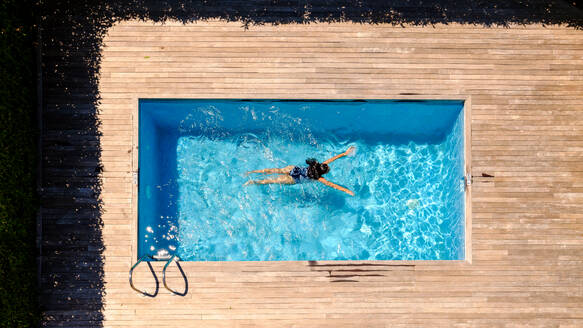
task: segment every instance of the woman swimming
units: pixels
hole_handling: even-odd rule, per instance
[[[271,174],[278,174],[277,177],[260,180],[252,180],[245,183],[244,185],[258,184],[295,184],[314,181],[318,181],[328,186],[354,196],[353,192],[343,187],[326,180],[321,176],[329,172],[330,169],[328,164],[342,157],[349,155],[355,151],[355,147],[351,146],[343,153],[335,156],[321,163],[312,158],[306,160],[307,167],[301,167],[290,165],[283,168],[272,168],[250,171],[246,174],[256,173]]]

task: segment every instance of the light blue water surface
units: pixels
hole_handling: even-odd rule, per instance
[[[463,103],[454,101],[241,101],[219,100],[140,100],[139,179],[139,255],[175,253],[183,260],[203,261],[292,260],[455,260],[464,258]],[[326,178],[355,192],[354,198],[317,182],[297,185],[266,185],[242,186],[247,180],[267,177],[259,175],[245,176],[246,171],[291,165],[305,166],[304,160],[311,156],[323,161],[346,150],[350,146],[356,146],[356,154],[334,161]]]

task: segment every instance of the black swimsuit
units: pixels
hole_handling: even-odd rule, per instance
[[[308,182],[308,181],[313,180],[308,175],[308,168],[306,167],[301,167],[295,166],[289,173],[289,174],[294,180],[296,184]]]

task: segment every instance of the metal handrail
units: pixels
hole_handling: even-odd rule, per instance
[[[172,255],[165,265],[163,269],[163,284],[165,288],[174,294],[180,296],[185,296],[188,292],[188,281],[184,272],[179,263],[180,260],[178,256],[174,255]],[[169,288],[166,282],[166,271],[171,262],[176,262],[176,264],[184,280],[185,284],[184,292],[181,293]]]
[[[136,288],[133,283],[133,270],[143,261],[147,258],[153,259],[150,255],[144,255],[132,266],[129,272],[129,282],[132,289],[141,294],[148,297],[154,297],[158,294],[159,288],[159,282],[152,266],[149,261],[146,261],[147,264],[155,280],[156,286],[155,292],[152,294],[142,291]]]

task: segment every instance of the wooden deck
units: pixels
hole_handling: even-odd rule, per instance
[[[300,327],[328,326],[333,327],[457,326],[509,327],[524,326],[583,327],[583,126],[583,32],[568,28],[531,25],[526,27],[488,28],[452,24],[433,27],[399,27],[345,23],[251,27],[245,31],[240,23],[212,22],[185,24],[169,22],[164,25],[132,21],[114,25],[105,38],[99,80],[99,122],[102,174],[102,219],[104,303],[103,326],[148,326],[229,327],[233,326]],[[190,283],[187,297],[174,296],[161,287],[157,298],[142,297],[128,287],[128,270],[135,260],[136,234],[135,224],[136,196],[131,174],[137,167],[136,131],[137,98],[174,98],[331,98],[335,99],[462,98],[471,99],[471,169],[474,177],[486,172],[496,178],[475,178],[472,187],[472,263],[378,262],[270,262],[182,263]],[[144,266],[137,273],[137,284],[152,291],[154,285]],[[172,270],[172,286],[182,287],[176,270]],[[154,265],[160,277],[162,265]]]

